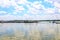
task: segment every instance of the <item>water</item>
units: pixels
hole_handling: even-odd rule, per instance
[[[60,40],[60,24],[51,23],[47,22],[42,22],[40,23],[0,23],[0,40]]]

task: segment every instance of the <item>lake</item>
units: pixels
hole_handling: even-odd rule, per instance
[[[60,24],[53,23],[45,22],[40,22],[38,23],[0,23],[0,40],[60,40]]]

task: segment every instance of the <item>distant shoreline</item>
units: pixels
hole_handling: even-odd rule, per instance
[[[0,23],[34,23],[43,22],[47,22],[45,21],[50,22],[54,22],[52,23],[57,22],[59,22],[60,20],[15,20],[3,21],[4,20],[0,21]]]

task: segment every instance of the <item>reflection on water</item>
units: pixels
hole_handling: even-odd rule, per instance
[[[60,40],[60,24],[50,23],[46,22],[42,22],[40,23],[0,23],[0,40]]]

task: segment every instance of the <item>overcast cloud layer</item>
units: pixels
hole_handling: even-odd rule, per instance
[[[56,20],[60,19],[60,0],[0,0],[0,20],[55,20],[56,18]]]

